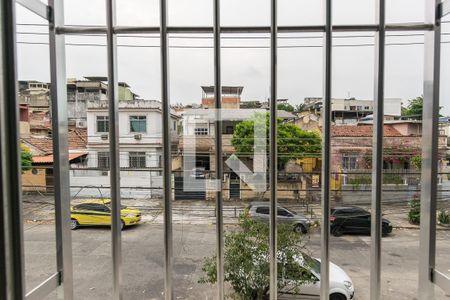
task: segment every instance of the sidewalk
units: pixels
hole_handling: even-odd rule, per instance
[[[184,200],[184,201],[172,201],[172,216],[174,224],[213,224],[216,222],[215,201],[204,201]],[[54,201],[53,196],[40,196],[24,195],[23,212],[24,220],[28,222],[53,223],[54,219]],[[163,203],[162,199],[122,199],[122,205],[138,208],[142,213],[142,221],[148,223],[163,224]],[[382,205],[383,217],[392,222],[394,228],[403,229],[412,229],[416,230],[420,229],[419,225],[410,224],[407,218],[409,208],[407,204],[389,204],[387,203]],[[223,206],[224,225],[231,225],[237,224],[239,216],[249,204],[249,202],[235,201],[224,201]],[[300,203],[280,201],[279,205],[285,206],[297,212],[301,212],[313,221],[320,221],[322,214],[321,205],[316,203],[305,206]],[[437,225],[437,230],[450,230],[450,227]],[[363,209],[370,210],[370,206],[366,205],[360,205]],[[84,201],[79,199],[71,204],[75,204]]]

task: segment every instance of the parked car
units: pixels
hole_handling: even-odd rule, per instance
[[[111,225],[111,200],[98,199],[96,200],[89,200],[71,207],[71,229],[74,230],[82,226]],[[135,225],[139,223],[141,219],[141,213],[139,210],[122,206],[120,211],[121,217],[121,229],[124,229],[126,226]]]
[[[331,209],[330,219],[330,223],[331,233],[335,236],[339,236],[345,233],[352,233],[371,234],[371,214],[367,211],[362,208],[349,206],[350,207],[337,207]],[[383,218],[382,221],[382,235],[385,236],[392,232],[392,226],[391,222]]]
[[[308,232],[311,221],[303,215],[292,211],[287,208],[278,205],[277,210],[277,222],[282,223],[292,224],[295,231],[304,234]],[[252,202],[248,208],[250,216],[253,219],[268,222],[270,218],[269,214],[270,208],[270,202]]]
[[[196,167],[191,170],[191,172],[190,176],[194,178],[200,179],[204,179],[205,177],[206,172],[205,168],[201,167]]]
[[[312,282],[303,284],[298,288],[298,292],[295,292],[295,286],[288,286],[280,290],[281,295],[277,298],[281,300],[286,299],[320,299],[320,260],[309,256],[303,253],[299,258],[300,264],[308,269],[312,274],[314,278]],[[334,263],[330,262],[329,285],[329,300],[349,300],[354,298],[354,288],[353,283],[347,273]]]

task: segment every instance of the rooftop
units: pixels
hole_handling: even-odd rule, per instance
[[[339,126],[331,126],[331,133],[332,137],[372,137],[373,133],[373,125],[363,125],[359,126],[353,125],[343,125]],[[387,125],[384,125],[384,137],[398,137],[405,136],[401,134],[401,133],[391,126]]]
[[[244,87],[242,86],[222,86],[222,94],[236,94],[241,95],[242,92]],[[201,87],[204,93],[209,94],[213,94],[214,92],[214,86],[203,86]]]
[[[69,150],[81,150],[86,149],[87,137],[87,133],[86,129],[76,128],[69,128],[68,134]],[[48,155],[53,153],[53,143],[51,137],[42,137],[30,136],[32,137],[22,138],[22,141],[30,146],[35,148],[45,154]]]
[[[51,155],[41,156],[33,156],[33,164],[53,164],[53,159],[54,161],[53,154],[49,154]],[[69,153],[68,158],[69,156],[69,162],[71,162],[87,155],[87,153]]]

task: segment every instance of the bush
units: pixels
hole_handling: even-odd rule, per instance
[[[416,225],[420,224],[420,201],[415,195],[414,199],[409,202],[410,210],[408,213],[408,219],[411,224],[416,224]]]
[[[450,224],[450,212],[443,209],[442,208],[439,212],[438,216],[438,220],[440,224]]]
[[[243,299],[247,300],[267,298],[269,291],[270,268],[269,265],[269,228],[268,224],[252,220],[247,211],[239,217],[239,229],[235,231],[231,231],[225,235],[224,246],[224,281],[229,283],[235,292],[232,299]],[[295,287],[295,293],[297,293],[299,288],[302,284],[313,282],[313,276],[310,271],[299,264],[296,258],[301,254],[304,249],[303,236],[293,231],[291,224],[277,224],[278,232],[277,250],[278,262],[278,289],[282,289],[292,285]],[[214,284],[217,280],[216,256],[215,255],[205,258],[202,268],[204,275],[200,278],[199,283],[205,283]]]

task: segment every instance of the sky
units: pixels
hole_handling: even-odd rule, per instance
[[[304,97],[321,97],[323,93],[323,53],[321,33],[297,34],[279,34],[278,67],[278,98],[286,98],[294,105],[303,102]],[[270,65],[269,34],[230,35],[222,37],[222,85],[235,85],[244,86],[242,100],[266,100],[270,93]],[[213,48],[212,35],[200,35],[186,34],[173,36],[170,40],[169,60],[170,94],[171,103],[201,103],[201,85],[213,85]],[[374,99],[374,39],[371,33],[335,33],[334,42],[333,55],[332,98]],[[386,49],[386,59],[385,98],[401,98],[404,104],[423,93],[423,37],[420,32],[390,32],[396,36],[387,37],[387,44],[416,43],[412,45],[388,45]],[[118,68],[119,80],[129,83],[133,91],[143,98],[160,100],[160,80],[159,41],[156,35],[141,35],[136,36],[118,37],[118,44],[127,46],[118,48]],[[17,25],[18,79],[49,81],[49,57],[48,46],[40,44],[48,42],[48,36],[32,34],[48,32],[46,26],[31,26],[22,24],[46,24],[40,18],[18,5],[17,12]],[[84,76],[107,76],[106,53],[105,40],[102,36],[71,36],[66,38],[66,63],[67,77],[80,79]],[[270,24],[270,0],[221,0],[221,22],[223,26],[257,26]],[[168,0],[169,26],[212,26],[213,18],[212,0]],[[279,25],[317,25],[323,23],[322,1],[312,0],[278,0],[278,15]],[[159,26],[159,0],[117,0],[117,25]],[[105,0],[65,0],[65,21],[67,25],[106,25]],[[373,24],[375,20],[375,2],[371,0],[335,0],[333,10],[333,24]],[[424,22],[424,0],[387,0],[387,23],[412,22]],[[441,83],[441,113],[450,115],[450,44],[445,42],[442,46]],[[443,33],[450,33],[450,23],[445,23],[443,27]],[[441,40],[450,42],[450,35],[444,35]],[[80,43],[89,45],[79,46],[71,45]]]

